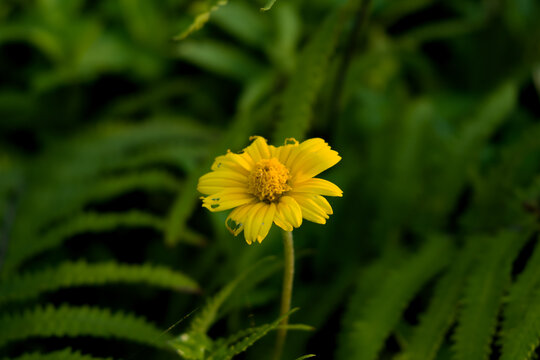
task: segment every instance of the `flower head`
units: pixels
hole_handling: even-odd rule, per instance
[[[211,171],[200,178],[197,190],[208,196],[203,197],[203,206],[213,212],[233,209],[226,220],[226,227],[236,236],[243,230],[248,245],[256,241],[261,242],[267,235],[273,223],[287,231],[300,226],[303,218],[316,223],[325,224],[333,210],[324,196],[342,196],[342,190],[331,182],[313,177],[337,163],[342,159],[323,139],[315,138],[299,143],[293,139],[287,139],[285,145],[277,147],[268,144],[264,138],[256,136],[249,139],[254,141],[239,154],[230,152],[216,158]]]

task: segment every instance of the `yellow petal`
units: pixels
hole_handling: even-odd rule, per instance
[[[328,214],[330,215],[333,214],[333,210],[331,206],[327,200],[323,196],[317,195],[313,197],[313,201],[322,209]]]
[[[282,196],[279,201],[277,205],[277,209],[278,221],[276,224],[285,230],[290,231],[293,229],[287,230],[291,227],[299,227],[302,222],[302,212],[300,207],[298,203],[290,196]]]
[[[221,170],[225,169],[240,173],[244,175],[248,175],[254,165],[253,161],[249,155],[245,153],[239,154],[233,153],[229,151],[226,155],[218,156],[215,160],[211,168],[213,170]]]
[[[289,169],[293,178],[294,182],[299,183],[315,176],[334,165],[341,160],[341,158],[336,151],[332,150],[328,144],[323,139],[317,138],[304,141],[296,148],[293,149],[291,154],[288,159],[286,165]]]
[[[246,192],[232,192],[228,190],[216,193],[203,198],[203,206],[213,212],[216,212],[226,210],[256,201],[256,199],[253,195]]]
[[[247,178],[246,176],[230,170],[219,170],[217,171],[213,171],[204,175],[200,177],[198,182],[197,189],[200,192],[208,195],[234,188],[242,188],[247,189]]]
[[[228,216],[225,222],[226,228],[236,237],[244,228],[244,226],[247,216],[251,210],[254,205],[253,203],[249,203],[238,207],[232,210]]]
[[[255,232],[259,229],[255,227],[258,222],[259,212],[263,211],[265,214],[265,208],[266,204],[262,202],[257,202],[252,206],[247,215],[244,225],[244,236],[247,243],[251,245],[256,239],[256,234]],[[262,219],[259,221],[262,222]]]
[[[301,209],[303,218],[310,221],[321,224],[325,224],[327,219],[329,218],[327,210],[329,209],[331,214],[332,209],[325,199],[326,203],[322,202],[321,199],[323,197],[310,196],[305,194],[297,193],[292,193],[291,196],[296,200],[299,205]]]
[[[251,145],[244,149],[245,152],[250,155],[255,163],[263,159],[267,159],[271,157],[269,148],[265,139],[259,136],[254,136],[249,139],[254,139]]]
[[[292,170],[297,159],[301,159],[307,154],[312,152],[316,152],[320,149],[322,149],[327,146],[328,146],[324,140],[320,138],[313,138],[305,141],[297,145],[292,145],[290,154],[286,160],[285,164],[288,168]]]
[[[342,190],[337,186],[331,182],[323,179],[315,178],[310,178],[306,180],[292,185],[294,192],[316,194],[328,196],[336,196],[341,197],[343,194]]]
[[[280,213],[279,211],[276,211],[274,218],[274,223],[279,227],[286,231],[291,231],[293,230],[293,226],[287,221],[286,221]]]
[[[276,205],[273,203],[268,204],[262,209],[265,209],[265,213],[261,214],[262,218],[262,221],[258,230],[256,233],[256,239],[260,244],[267,235],[270,229],[273,222],[274,217],[276,210]],[[259,226],[259,223],[255,223],[256,226]]]

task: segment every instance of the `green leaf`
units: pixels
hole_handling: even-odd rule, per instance
[[[222,305],[242,281],[257,270],[271,266],[275,259],[271,256],[260,261],[248,269],[238,276],[215,295],[207,301],[206,305],[196,314],[191,323],[190,332],[206,333],[214,322],[218,314],[219,309]]]
[[[138,211],[129,211],[122,213],[95,213],[91,212],[80,214],[60,224],[43,235],[39,241],[30,242],[11,247],[6,263],[6,267],[9,268],[24,261],[32,256],[55,247],[59,245],[69,238],[78,234],[85,233],[92,233],[109,231],[124,227],[138,228],[142,228],[146,227],[155,229],[161,232],[163,229],[163,220],[154,215]]]
[[[144,265],[134,265],[120,264],[113,262],[105,263],[89,264],[83,261],[73,263],[69,262],[63,263],[57,267],[21,274],[5,276],[0,282],[0,304],[11,301],[28,299],[36,297],[43,293],[70,287],[88,285],[94,286],[112,283],[143,283],[177,291],[194,292],[201,290],[195,281],[181,273],[162,266]]]
[[[481,250],[476,242],[470,241],[466,247],[457,254],[455,260],[442,278],[438,282],[434,291],[434,295],[426,312],[421,316],[419,324],[414,328],[410,339],[404,352],[397,358],[400,360],[430,360],[434,359],[441,344],[454,321],[457,314],[458,304],[462,294],[465,282],[474,258]]]
[[[540,343],[540,279],[538,275],[540,272],[540,247],[537,241],[535,249],[524,270],[510,289],[508,301],[504,310],[504,319],[501,332],[502,352],[501,360],[508,360],[521,359],[525,360],[532,359],[535,350]]]
[[[455,332],[454,360],[487,360],[491,351],[490,345],[495,332],[499,310],[502,303],[504,291],[510,283],[510,279],[512,262],[527,239],[528,234],[507,231],[490,238],[474,238],[469,241],[480,241],[484,250],[478,254],[475,268],[470,275],[465,288],[463,306],[458,318],[458,325]]]
[[[331,13],[318,29],[303,50],[296,65],[296,70],[283,93],[280,118],[277,124],[273,139],[276,144],[283,142],[286,138],[293,137],[299,140],[303,139],[308,128],[313,115],[312,108],[327,75],[331,56],[334,52],[346,15],[346,11]]]
[[[303,356],[302,356],[296,359],[297,360],[302,360],[314,357],[316,357],[316,355],[314,354],[308,354]]]
[[[257,341],[264,337],[268,332],[277,328],[282,320],[298,310],[298,308],[292,310],[280,317],[275,321],[271,323],[243,330],[218,343],[208,358],[208,360],[230,360],[236,355],[245,351]]]
[[[398,323],[405,308],[419,290],[449,262],[452,248],[448,240],[443,238],[434,238],[421,248],[418,253],[402,263],[400,267],[392,270],[383,278],[378,278],[379,285],[375,287],[373,292],[366,302],[351,303],[346,317],[348,321],[344,323],[343,335],[338,348],[337,359],[356,359],[371,360],[376,359],[379,352],[383,346],[386,339]]]
[[[275,4],[276,0],[268,0],[265,6],[261,8],[261,11],[266,11],[270,10],[273,6]]]
[[[85,306],[81,307],[75,307],[64,305],[57,308],[51,305],[44,307],[38,307],[32,310],[28,310],[22,313],[0,315],[0,347],[8,343],[33,337],[68,337],[87,336],[124,339],[159,348],[166,348],[166,342],[169,338],[168,334],[164,333],[141,317],[137,317],[131,314],[126,314],[119,312],[113,313],[109,310]]]
[[[226,5],[229,2],[226,0],[208,0],[202,6],[204,10],[196,15],[195,19],[193,21],[184,31],[177,35],[172,39],[177,40],[182,40],[189,36],[192,33],[199,30],[207,23],[210,18],[211,13],[217,10],[222,6]]]
[[[241,282],[256,271],[261,270],[272,265],[275,260],[272,256],[262,260],[243,272],[207,301],[203,308],[198,311],[191,322],[188,330],[171,341],[170,344],[183,358],[196,360],[203,359],[207,351],[213,347],[213,342],[207,335],[208,330],[217,319],[219,309],[223,304],[232,294]]]
[[[84,355],[77,351],[75,352],[69,348],[61,350],[52,352],[44,354],[35,352],[33,353],[27,353],[23,355],[16,358],[4,358],[4,360],[114,360],[111,358],[101,358],[95,357],[88,355]]]
[[[176,55],[180,58],[202,68],[220,75],[242,82],[247,82],[252,78],[257,76],[263,72],[264,68],[256,59],[240,49],[221,42],[207,40],[205,41],[188,41],[180,43],[176,49]]]

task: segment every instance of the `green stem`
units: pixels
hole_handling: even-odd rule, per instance
[[[280,312],[280,316],[287,314],[290,310],[293,285],[294,269],[294,249],[292,232],[288,231],[283,231],[284,257],[284,271],[282,292]],[[288,317],[282,320],[280,328],[278,328],[274,356],[274,360],[280,360],[282,355],[283,349],[285,342],[287,331]]]

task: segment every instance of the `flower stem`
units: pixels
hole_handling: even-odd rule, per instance
[[[290,310],[293,285],[294,269],[294,249],[292,231],[282,231],[283,238],[284,250],[284,270],[281,303],[280,312],[280,316],[287,314]],[[285,342],[287,331],[288,317],[287,317],[281,321],[280,328],[278,328],[274,356],[274,360],[280,360],[282,355],[283,349]]]

